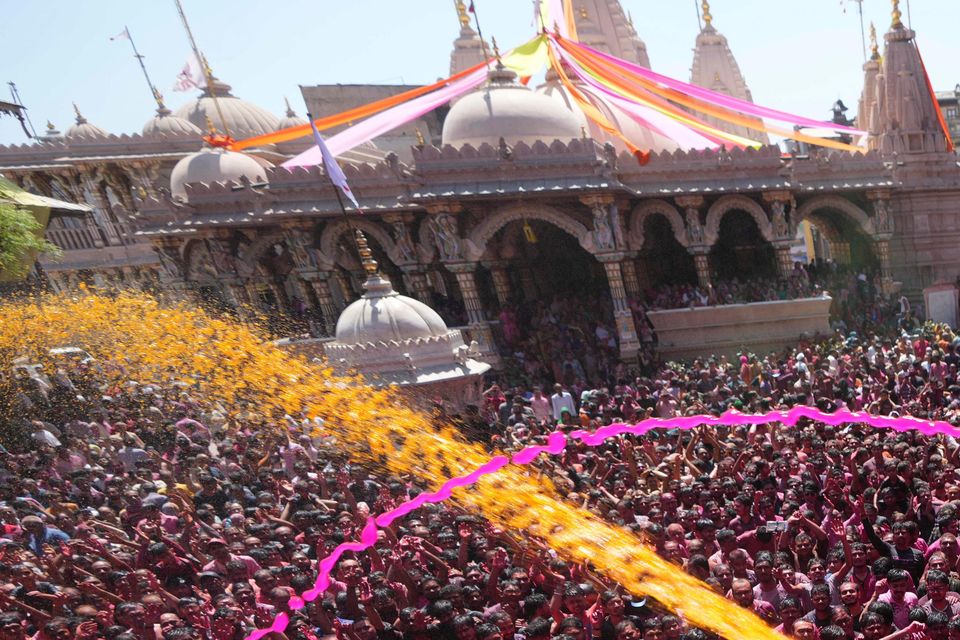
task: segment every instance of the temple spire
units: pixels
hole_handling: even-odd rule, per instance
[[[873,22],[870,22],[870,29],[869,33],[870,37],[871,60],[877,60],[880,58],[879,51],[879,47],[877,38],[877,34],[875,26]]]

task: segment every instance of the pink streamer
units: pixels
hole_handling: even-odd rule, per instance
[[[487,68],[482,68],[469,75],[443,88],[374,115],[326,140],[327,145],[333,155],[338,156],[374,138],[390,131],[472,90],[484,82],[487,76]],[[296,167],[320,165],[323,161],[318,146],[314,146],[280,165],[289,169]]]
[[[683,148],[688,149],[718,148],[720,145],[699,132],[678,121],[647,106],[630,101],[598,82],[583,71],[579,63],[560,47],[556,48],[563,60],[569,64],[578,78],[591,87],[590,93],[599,92],[603,94],[602,99],[618,109],[637,122],[674,141]]]
[[[567,40],[573,47],[585,50],[614,64],[624,67],[637,75],[713,104],[735,111],[761,118],[767,118],[791,124],[845,132],[854,135],[866,135],[866,132],[858,129],[829,122],[822,122],[755,104],[674,79],[630,62],[602,52],[580,43]]]
[[[861,412],[851,412],[844,408],[832,413],[825,413],[813,407],[799,406],[787,411],[772,411],[765,414],[745,414],[730,410],[719,416],[706,415],[686,416],[665,419],[650,418],[634,425],[614,424],[601,427],[594,431],[576,430],[568,434],[556,430],[550,434],[546,445],[529,445],[509,458],[505,456],[495,456],[472,472],[449,480],[435,493],[423,493],[388,512],[367,520],[359,542],[342,543],[328,556],[319,562],[319,571],[313,588],[290,600],[290,609],[297,610],[321,596],[331,583],[330,575],[338,560],[347,551],[360,552],[376,544],[378,527],[385,527],[426,503],[440,502],[448,498],[454,489],[468,486],[512,463],[522,465],[530,463],[543,453],[560,454],[569,442],[579,440],[590,446],[598,446],[607,439],[627,433],[638,435],[657,429],[691,429],[701,425],[728,426],[775,424],[795,426],[798,420],[806,418],[834,426],[851,423],[864,423],[876,428],[888,428],[900,431],[918,430],[926,436],[941,434],[960,437],[960,429],[946,422],[907,417],[877,416]],[[282,633],[290,621],[286,613],[279,613],[269,627],[253,631],[245,640],[259,640],[270,633]]]

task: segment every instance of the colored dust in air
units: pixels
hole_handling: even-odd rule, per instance
[[[451,427],[435,428],[430,418],[407,407],[396,392],[365,387],[358,378],[335,376],[331,370],[271,345],[265,332],[247,324],[216,318],[187,305],[165,305],[147,296],[128,294],[107,296],[83,292],[71,296],[48,297],[34,303],[12,302],[0,306],[0,380],[8,379],[14,357],[44,363],[51,348],[80,347],[98,362],[99,372],[117,386],[133,382],[188,388],[192,394],[222,405],[232,417],[242,416],[247,423],[281,424],[283,414],[323,418],[324,428],[351,457],[387,474],[411,473],[435,490],[451,477],[469,474],[491,458],[481,446],[466,442]],[[499,527],[538,538],[570,562],[587,563],[634,594],[651,596],[672,611],[680,611],[689,623],[715,632],[726,638],[782,639],[757,617],[714,592],[708,586],[665,561],[627,531],[603,521],[599,516],[563,501],[551,483],[533,466],[510,465],[466,488],[454,491],[451,500],[481,514]]]

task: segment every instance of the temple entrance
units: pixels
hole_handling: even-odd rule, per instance
[[[597,380],[600,372],[617,361],[618,354],[609,285],[603,265],[581,247],[578,241],[564,231],[546,222],[531,220],[510,222],[491,239],[490,252],[502,259],[478,273],[478,285],[485,309],[499,309],[495,336],[505,355],[506,379],[525,380],[527,384],[546,384],[556,380],[571,384],[578,380]]]
[[[731,210],[725,214],[720,222],[718,239],[710,254],[710,264],[711,270],[718,280],[772,278],[777,276],[774,247],[763,236],[754,219],[749,213],[739,210]]]
[[[645,289],[649,287],[658,287],[662,285],[696,284],[697,280],[693,258],[689,253],[677,240],[668,219],[662,215],[650,215],[644,223],[644,244],[639,257],[638,274],[641,278],[641,287]]]

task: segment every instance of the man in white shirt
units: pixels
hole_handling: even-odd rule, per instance
[[[562,409],[567,408],[572,415],[576,415],[576,408],[571,394],[563,389],[562,385],[558,383],[554,385],[554,389],[555,393],[550,398],[552,410],[552,416],[554,421],[559,421],[561,417],[561,413]]]

